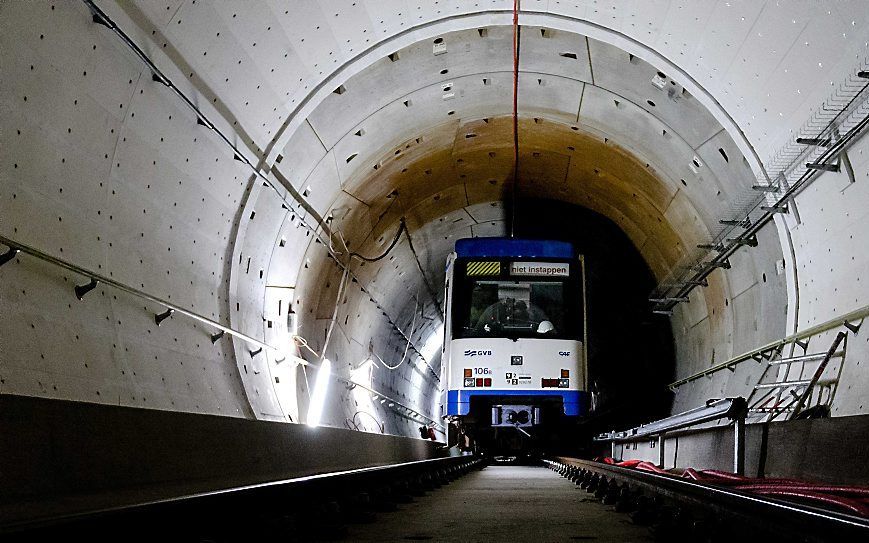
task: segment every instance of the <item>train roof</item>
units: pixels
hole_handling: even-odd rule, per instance
[[[572,258],[576,255],[572,244],[564,241],[523,239],[504,237],[479,237],[460,239],[456,241],[455,248],[458,257],[506,257],[551,258]]]

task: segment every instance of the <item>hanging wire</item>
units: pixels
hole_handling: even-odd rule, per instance
[[[406,222],[404,216],[400,220],[400,226],[388,248],[379,256],[371,258],[367,257],[355,252],[351,252],[349,256],[357,258],[366,262],[376,262],[386,257],[398,242],[402,233],[406,231]]]
[[[305,338],[299,335],[293,335],[292,338],[298,347],[306,349],[310,352],[317,358],[321,355],[311,348]]]
[[[385,424],[378,420],[374,415],[367,411],[363,410],[360,410],[355,412],[352,418],[348,418],[347,422],[353,425],[357,431],[367,431],[367,429],[360,419],[358,425],[355,418],[360,415],[366,415],[372,419],[375,423],[377,427],[381,434],[385,433]],[[364,430],[360,430],[359,425],[362,424]]]
[[[407,358],[408,351],[410,347],[410,341],[406,341],[404,353],[400,362],[394,366],[390,365],[385,361],[371,349],[370,354],[376,357],[384,367],[390,370],[398,369],[404,363]],[[415,332],[417,318],[420,313],[420,306],[418,293],[417,291],[416,302],[416,306],[411,326],[411,330],[408,337],[412,337]]]
[[[339,285],[335,305],[330,323],[327,331],[322,350],[322,352],[319,358],[321,360],[325,359],[328,345],[332,334],[337,317],[346,282],[349,272],[350,267],[348,264],[344,269]]]
[[[516,201],[516,186],[518,182],[519,170],[519,147],[518,124],[518,87],[520,43],[521,30],[518,24],[519,10],[519,0],[514,0],[513,15],[513,117],[513,136],[514,152],[513,181],[511,187],[511,216],[510,236],[514,238],[515,230],[515,223],[517,202]]]

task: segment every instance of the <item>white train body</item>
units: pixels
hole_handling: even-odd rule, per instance
[[[576,417],[585,413],[587,403],[583,261],[568,243],[504,238],[472,238],[457,241],[455,252],[448,257],[446,275],[446,317],[442,372],[444,388],[441,415],[454,420],[473,419],[477,426],[529,428],[540,424],[542,416]]]

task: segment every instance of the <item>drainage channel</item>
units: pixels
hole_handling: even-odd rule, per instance
[[[12,525],[0,523],[0,540],[5,542],[78,540],[93,541],[180,541],[197,543],[247,541],[264,538],[288,541],[348,540],[350,527],[401,514],[398,510],[422,496],[484,466],[482,458],[459,456],[315,475],[180,497],[126,507],[121,507],[68,516],[42,519]]]
[[[869,540],[869,519],[862,518],[793,502],[764,497],[726,488],[628,468],[580,459],[559,457],[553,460],[543,460],[546,466],[572,483],[580,490],[639,526],[648,526],[650,536],[659,541],[720,541],[751,540],[801,542],[850,541]]]

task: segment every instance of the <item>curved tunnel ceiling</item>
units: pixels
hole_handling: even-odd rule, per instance
[[[403,327],[421,343],[441,329],[434,325],[417,328],[416,313],[432,322],[439,322],[444,260],[458,237],[505,234],[505,197],[512,180],[511,73],[511,27],[491,26],[447,33],[394,52],[343,82],[312,112],[277,157],[272,172],[310,202],[319,202],[328,234],[338,247],[371,255],[382,252],[404,219],[416,249],[402,242],[384,262],[356,269],[356,276],[384,310],[383,316],[400,315]],[[658,278],[663,279],[686,255],[685,249],[705,240],[727,203],[727,192],[739,192],[753,177],[737,146],[712,115],[682,86],[650,64],[615,47],[574,33],[524,26],[522,35],[519,89],[520,149],[518,209],[524,197],[543,197],[583,205],[613,220],[626,232]],[[332,292],[336,278],[317,269],[304,292]],[[324,320],[335,302],[323,295],[305,305]]]

